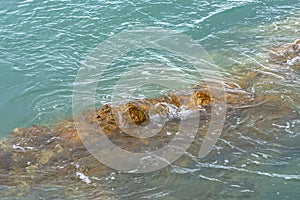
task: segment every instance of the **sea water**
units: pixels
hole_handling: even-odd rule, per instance
[[[0,137],[6,137],[15,127],[27,127],[33,124],[49,125],[72,115],[72,94],[77,73],[82,63],[98,44],[123,31],[136,28],[157,27],[178,31],[190,37],[204,47],[217,65],[229,73],[233,72],[236,66],[240,67],[248,61],[254,62],[266,48],[288,42],[293,42],[300,34],[300,2],[296,0],[249,0],[173,1],[141,1],[133,0],[117,1],[96,0],[88,1],[48,0],[44,1],[28,0],[23,1],[13,0],[1,2],[0,9],[0,112]],[[236,144],[231,144],[224,139],[220,141],[220,146],[233,145],[238,151],[231,156],[220,155],[218,162],[196,162],[192,168],[172,168],[167,179],[161,179],[158,173],[136,176],[120,174],[108,179],[106,185],[116,193],[116,199],[150,199],[154,198],[171,199],[240,198],[297,199],[300,195],[300,157],[299,120],[295,119],[291,121],[286,121],[276,129],[288,135],[280,144],[268,143],[263,146],[257,138],[243,138],[252,144],[252,149],[240,147]],[[61,189],[53,187],[40,188],[39,193],[27,195],[27,199],[53,195],[53,191]],[[101,103],[105,103],[106,99],[101,97],[109,97],[111,91],[109,87],[110,80],[107,80],[107,88],[105,84],[99,89]],[[298,79],[285,88],[295,93],[300,93]],[[120,72],[116,69],[108,71],[109,77],[118,77]],[[242,164],[235,160],[243,156],[246,161]],[[259,148],[254,151],[256,143]],[[131,60],[130,54],[127,61]],[[91,194],[91,199],[96,197]]]

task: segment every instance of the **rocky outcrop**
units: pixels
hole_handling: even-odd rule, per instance
[[[176,113],[179,113],[184,110],[197,110],[200,112],[210,111],[211,105],[219,101],[226,101],[228,106],[233,105],[237,106],[250,104],[255,101],[251,94],[243,90],[236,84],[224,84],[225,94],[224,92],[225,99],[221,99],[209,93],[207,86],[201,84],[188,89],[190,93],[184,94],[169,95],[155,99],[147,99],[132,101],[116,107],[112,107],[109,105],[105,105],[98,110],[97,111],[96,121],[98,122],[103,133],[110,136],[115,130],[119,130],[119,126],[142,125],[147,123],[153,115],[158,115],[165,118],[169,118],[171,120],[176,117]]]
[[[281,107],[275,112],[287,114],[290,112],[279,97],[260,96],[241,88],[248,88],[247,83],[258,81],[260,77],[258,72],[249,72],[242,79],[235,81],[240,84],[229,82],[223,85],[225,99],[221,99],[209,91],[209,89],[205,83],[201,83],[185,90],[153,99],[144,99],[125,102],[120,105],[104,105],[100,108],[96,110],[96,114],[88,109],[83,115],[89,123],[97,126],[102,134],[104,134],[116,143],[124,148],[134,152],[144,148],[150,150],[151,146],[158,147],[162,146],[172,139],[172,134],[175,133],[178,127],[178,113],[187,110],[191,110],[202,113],[202,126],[209,122],[211,109],[212,105],[220,101],[226,101],[228,111],[253,107],[259,105],[267,101],[274,107]],[[58,123],[54,127],[36,126],[32,126],[28,128],[20,128],[14,129],[11,135],[0,142],[0,184],[4,185],[33,184],[55,182],[57,178],[60,178],[87,183],[94,182],[88,177],[96,177],[111,171],[111,170],[94,158],[85,148],[77,134],[75,123],[72,118]],[[290,66],[294,69],[299,69],[300,39],[293,43],[276,47],[270,49],[270,61],[282,65]],[[155,114],[167,120],[168,125],[155,136],[147,139],[143,138],[137,139],[125,133],[121,128],[135,126],[146,126]],[[198,130],[199,137],[203,137],[202,130]]]
[[[9,137],[2,141],[0,155],[1,160],[0,169],[0,174],[10,174],[10,184],[14,184],[21,181],[31,184],[36,184],[44,182],[48,182],[62,176],[67,179],[76,180],[80,180],[76,174],[81,173],[89,177],[109,171],[107,167],[94,158],[85,148],[77,134],[75,124],[72,118],[58,123],[53,127],[37,126],[32,126],[28,128],[16,128]],[[131,151],[138,151],[144,148],[162,146],[173,137],[167,133],[175,133],[178,128],[178,119],[175,114],[183,109],[188,110],[193,110],[207,114],[205,120],[209,119],[209,114],[212,103],[221,101],[209,93],[205,84],[199,84],[179,94],[174,95],[170,94],[156,99],[145,99],[128,102],[118,106],[105,105],[98,109],[95,116],[88,110],[82,115],[88,119],[90,124],[97,124],[102,133],[107,136],[116,143]],[[133,125],[140,126],[146,125],[153,115],[159,115],[169,120],[169,125],[154,137],[147,139],[137,139],[123,132],[121,127],[129,127]],[[233,105],[247,105],[255,101],[251,94],[243,90],[235,84],[225,84],[225,92],[229,108]],[[7,179],[0,179],[0,184],[7,184]],[[112,112],[118,112],[117,115]]]
[[[286,44],[270,48],[269,50],[270,54],[271,62],[276,62],[274,63],[282,64],[295,69],[300,69],[300,39],[299,39],[294,42],[290,44]]]

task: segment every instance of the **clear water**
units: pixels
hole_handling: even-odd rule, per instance
[[[72,90],[76,75],[82,61],[98,44],[112,35],[134,27],[158,26],[182,32],[200,43],[211,54],[218,65],[230,72],[234,66],[248,62],[259,55],[265,48],[285,42],[290,42],[299,37],[300,27],[300,2],[296,0],[259,0],[163,1],[108,1],[102,0],[80,1],[37,1],[33,0],[19,1],[1,1],[0,8],[0,92],[0,136],[5,138],[14,127],[26,127],[32,124],[49,124],[72,115]],[[255,120],[246,120],[248,129],[225,127],[227,132],[235,132],[239,139],[233,139],[230,134],[219,141],[220,148],[226,150],[220,155],[214,155],[187,168],[170,167],[162,172],[157,172],[144,175],[136,175],[116,174],[114,180],[108,179],[103,185],[104,189],[113,191],[117,198],[124,199],[193,199],[220,198],[229,199],[236,198],[297,199],[300,195],[300,146],[299,115],[282,118],[280,126],[252,128]],[[36,193],[27,195],[27,199],[57,197],[60,187],[48,187],[35,189]],[[288,94],[293,94],[294,100],[300,96],[299,79],[283,82],[281,90]],[[274,132],[275,140],[270,141],[262,136],[256,138],[254,132],[260,130]],[[72,196],[81,199],[80,191],[75,191]],[[241,119],[247,119],[247,113],[241,113]],[[161,178],[160,173],[169,174],[168,178]],[[295,110],[299,113],[299,104],[295,103]],[[117,75],[117,71],[112,71],[111,77]],[[97,194],[91,194],[91,199],[95,198]],[[62,199],[67,198],[62,191]],[[250,133],[244,136],[241,132]],[[233,147],[233,151],[225,151]],[[233,123],[239,119],[232,119]],[[288,126],[288,122],[294,126]]]

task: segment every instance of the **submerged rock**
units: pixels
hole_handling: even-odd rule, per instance
[[[11,174],[9,185],[22,181],[28,184],[38,184],[61,178],[80,181],[79,173],[89,177],[101,177],[102,174],[112,171],[96,159],[88,152],[82,143],[77,133],[73,119],[69,119],[58,123],[52,127],[38,126],[34,125],[28,128],[21,128],[15,129],[9,137],[2,142],[0,156],[1,160],[0,169],[1,174]],[[198,110],[197,112],[207,113],[201,121],[208,121],[211,104],[219,100],[210,94],[204,84],[188,89],[181,95],[169,95],[154,99],[148,99],[132,101],[118,106],[105,105],[98,109],[95,116],[88,110],[82,115],[89,120],[89,124],[96,124],[101,132],[110,138],[112,141],[126,149],[135,152],[145,149],[161,147],[166,144],[171,140],[173,136],[178,130],[179,123],[174,112],[178,112],[182,109]],[[167,125],[156,136],[149,138],[135,138],[123,132],[120,127],[141,126],[145,125],[153,115],[159,115],[168,118]],[[237,105],[248,104],[254,101],[250,93],[249,93],[229,84],[225,86],[226,90],[226,97],[230,110],[230,105]],[[7,177],[0,178],[0,184],[8,184]],[[113,112],[118,112],[118,114],[113,114]]]
[[[221,97],[214,96],[210,94],[206,85],[202,84],[193,87],[184,92],[185,94],[170,95],[155,99],[150,99],[138,100],[126,103],[122,105],[113,107],[107,104],[100,108],[96,113],[96,118],[90,118],[90,124],[96,121],[99,123],[101,131],[106,135],[110,135],[121,127],[126,127],[134,125],[142,125],[147,123],[151,118],[151,116],[158,115],[163,118],[167,118],[171,120],[176,120],[176,113],[179,113],[184,110],[197,110],[200,112],[209,112],[212,104],[221,101],[225,101],[229,107],[233,105],[238,106],[249,104],[255,101],[251,94],[251,93],[245,91],[235,85],[229,84],[225,84],[224,88],[219,89],[225,89],[224,98],[226,99],[220,99]]]
[[[178,132],[180,118],[178,114],[182,111],[195,111],[201,113],[201,124],[194,142],[189,150],[191,154],[196,154],[207,131],[207,124],[209,124],[212,105],[220,101],[226,101],[228,113],[226,124],[232,124],[230,116],[239,116],[246,113],[253,113],[253,120],[257,126],[267,127],[265,123],[260,123],[270,114],[274,119],[290,115],[293,111],[286,100],[277,94],[257,96],[253,90],[245,90],[258,81],[270,81],[259,75],[263,72],[251,71],[235,83],[229,82],[221,86],[225,93],[225,100],[208,91],[210,90],[205,83],[201,83],[185,90],[170,94],[154,99],[145,99],[126,102],[120,105],[104,105],[95,112],[88,110],[84,112],[82,117],[86,118],[89,123],[97,127],[101,133],[105,135],[116,144],[129,151],[136,152],[160,148],[169,142]],[[113,171],[100,162],[88,152],[77,133],[73,118],[57,123],[53,127],[37,126],[32,126],[28,128],[17,128],[12,131],[11,135],[0,143],[0,185],[23,185],[27,186],[45,183],[56,183],[58,179],[77,182],[95,187],[101,187],[101,178]],[[272,48],[270,56],[273,62],[294,67],[299,70],[300,39],[292,44]],[[149,138],[135,138],[124,132],[123,128],[129,128],[133,126],[145,126],[152,120],[154,115],[167,120],[166,124],[158,134]],[[190,164],[191,158],[184,157],[176,162],[186,165]],[[226,137],[233,133],[225,133]],[[276,139],[269,136],[263,135],[265,137]]]
[[[285,65],[299,70],[300,68],[300,39],[297,39],[297,40],[290,44],[286,44],[270,48],[270,52],[271,62],[276,62],[276,63]]]

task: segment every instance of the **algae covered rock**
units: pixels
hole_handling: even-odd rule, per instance
[[[187,114],[196,112],[201,114],[199,125],[195,139],[188,151],[189,156],[184,155],[182,159],[176,160],[177,164],[188,166],[193,162],[193,156],[196,156],[206,134],[211,117],[212,106],[221,101],[225,101],[228,114],[225,125],[229,127],[235,125],[241,127],[246,120],[250,125],[248,129],[259,127],[267,132],[271,125],[282,116],[298,117],[290,105],[292,97],[278,96],[276,92],[272,91],[267,95],[258,94],[255,90],[247,90],[258,82],[270,82],[271,79],[265,78],[268,73],[263,70],[259,71],[251,71],[235,82],[227,82],[214,85],[217,89],[224,90],[224,100],[208,90],[210,89],[204,82],[181,91],[176,91],[172,94],[168,94],[154,99],[144,99],[134,100],[117,105],[103,105],[94,112],[87,110],[80,117],[87,119],[88,126],[96,127],[100,134],[104,134],[115,144],[126,150],[133,152],[140,152],[153,151],[162,147],[170,142],[176,134],[180,134],[180,115],[184,110],[186,119],[193,118]],[[17,128],[13,130],[10,136],[0,142],[0,185],[23,185],[27,192],[31,186],[41,184],[72,183],[91,192],[96,188],[103,187],[103,178],[114,171],[97,160],[84,146],[77,132],[76,123],[73,119],[66,119],[50,127],[33,125],[28,128]],[[300,39],[293,43],[273,48],[270,56],[275,63],[292,67],[299,70]],[[141,127],[147,126],[151,122],[161,122],[166,123],[156,135],[148,138],[136,138],[126,132],[124,128]],[[276,140],[276,135],[258,134],[254,131],[246,134],[254,134],[258,137]],[[234,132],[226,130],[225,137],[233,137]],[[96,141],[88,141],[93,145]],[[89,185],[88,189],[83,185]],[[234,118],[239,119],[233,122]],[[242,119],[245,121],[237,121]]]
[[[285,65],[299,70],[300,68],[300,39],[297,39],[297,40],[290,44],[285,44],[270,48],[270,54],[271,60],[279,64],[283,64]]]

